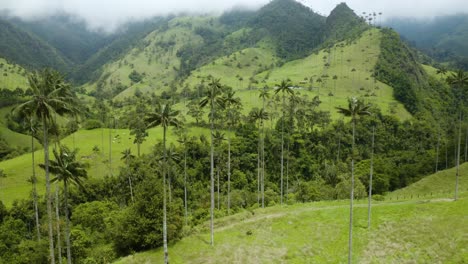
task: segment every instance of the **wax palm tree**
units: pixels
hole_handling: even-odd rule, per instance
[[[235,92],[233,91],[228,91],[224,97],[225,105],[228,115],[228,132],[227,136],[228,148],[228,156],[227,169],[228,183],[227,200],[228,200],[227,204],[228,216],[230,213],[230,188],[231,168],[231,139],[230,135],[231,127],[235,122],[232,113],[235,108],[240,107],[242,106],[241,101],[239,97],[235,97]]]
[[[132,185],[131,174],[129,166],[130,161],[136,157],[132,154],[130,149],[126,149],[120,153],[122,154],[121,160],[123,160],[127,168],[128,174],[128,179],[130,192],[132,203],[134,203],[133,189]]]
[[[257,186],[258,184],[257,193],[257,201],[260,206],[260,199],[262,195],[263,170],[261,169],[263,168],[262,163],[262,139],[261,130],[264,120],[268,120],[268,114],[264,111],[263,107],[262,109],[255,108],[250,112],[249,116],[252,121],[252,122],[256,123],[258,131],[259,131],[258,135],[257,158]]]
[[[200,107],[209,106],[210,110],[209,116],[210,122],[210,162],[211,194],[210,219],[211,241],[211,245],[214,246],[214,141],[213,135],[214,133],[214,125],[215,113],[217,108],[221,109],[225,107],[225,101],[222,95],[222,86],[219,79],[212,78],[210,79],[209,88],[207,94],[199,103]]]
[[[184,152],[184,208],[185,224],[187,227],[188,223],[188,217],[187,190],[187,144],[189,143],[189,139],[187,135],[187,133],[182,133],[179,137],[177,141],[183,146]]]
[[[281,192],[280,196],[280,200],[281,206],[283,203],[283,185],[284,163],[284,128],[285,108],[286,108],[285,101],[285,94],[292,95],[293,95],[293,91],[289,82],[285,80],[284,80],[276,87],[275,92],[275,94],[282,93],[282,107],[281,128],[281,161],[280,192]]]
[[[163,236],[164,258],[164,263],[167,264],[168,262],[167,232],[167,222],[166,181],[167,160],[166,155],[166,138],[167,130],[169,126],[173,126],[177,127],[181,124],[177,118],[180,111],[172,110],[170,104],[166,104],[164,105],[158,104],[153,112],[149,113],[146,120],[148,127],[154,127],[159,126],[163,127],[163,164],[162,168],[163,186]]]
[[[348,108],[337,107],[339,113],[345,115],[343,116],[351,117],[352,127],[352,140],[351,163],[351,180],[350,203],[350,209],[349,232],[349,246],[348,263],[351,263],[352,255],[352,236],[353,214],[353,210],[354,188],[354,158],[355,136],[355,127],[357,119],[360,116],[368,115],[372,114],[369,111],[370,106],[365,104],[360,100],[354,97],[353,97],[348,100]]]
[[[216,153],[218,165],[216,166],[217,182],[217,205],[218,211],[220,208],[220,170],[219,165],[221,158],[221,152],[219,149],[218,153]],[[226,140],[225,135],[225,134],[218,131],[216,131],[213,136],[215,146],[221,147],[222,141]]]
[[[75,115],[79,112],[76,95],[70,90],[70,85],[64,82],[62,76],[56,71],[49,69],[45,70],[31,74],[28,79],[33,95],[29,100],[17,106],[13,111],[16,112],[30,113],[33,117],[42,122],[43,131],[44,163],[46,187],[46,197],[48,225],[49,247],[50,260],[52,264],[55,264],[55,260],[52,221],[52,199],[50,187],[49,162],[49,147],[48,143],[49,139],[48,132],[49,125],[54,122],[54,115],[70,114]]]
[[[464,90],[468,85],[468,76],[463,70],[459,70],[455,73],[451,73],[453,74],[447,78],[447,82],[457,90],[455,90],[459,112],[459,120],[458,137],[456,165],[456,178],[455,189],[454,200],[458,200],[458,191],[459,169],[460,160],[461,144],[461,138],[462,116],[462,109],[464,105]]]
[[[68,204],[68,189],[70,184],[75,184],[84,190],[83,183],[83,179],[87,179],[86,165],[76,160],[77,149],[72,151],[66,146],[60,146],[59,150],[55,149],[54,148],[53,153],[55,160],[49,160],[49,170],[51,174],[55,175],[55,178],[51,179],[51,183],[56,182],[62,182],[64,187],[64,205],[66,225],[66,230],[65,232],[67,248],[67,260],[68,264],[72,263],[70,235],[70,226]],[[41,168],[45,169],[46,165],[44,164],[40,164]]]
[[[266,167],[265,160],[265,134],[264,123],[262,119],[261,126],[261,153],[262,173],[262,184],[261,188],[262,200],[262,208],[264,208],[264,196],[265,176],[265,165]],[[265,102],[270,96],[267,85],[266,85],[262,91],[261,91],[259,96],[262,100],[262,108],[263,112],[267,114],[265,111]],[[267,118],[268,120],[268,115]]]

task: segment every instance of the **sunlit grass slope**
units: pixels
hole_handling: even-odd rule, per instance
[[[355,96],[360,97],[369,102],[378,106],[387,114],[393,114],[403,120],[408,119],[410,115],[400,102],[396,101],[393,96],[393,89],[389,86],[373,79],[373,69],[377,61],[380,51],[380,33],[376,28],[363,33],[361,37],[353,41],[338,43],[331,48],[322,50],[302,59],[288,62],[283,65],[277,65],[278,60],[274,54],[274,48],[269,45],[267,40],[260,42],[256,48],[250,48],[219,59],[194,71],[185,82],[193,87],[198,83],[202,82],[203,78],[210,76],[221,79],[221,83],[228,85],[234,88],[241,99],[246,113],[253,107],[261,107],[261,101],[258,97],[260,90],[267,86],[271,90],[283,80],[289,79],[297,92],[302,96],[314,97],[319,96],[322,102],[321,110],[331,111],[332,117],[338,118],[334,107],[345,106],[348,98]]]
[[[6,88],[11,90],[15,90],[17,88],[26,89],[29,87],[27,79],[26,70],[18,65],[8,63],[4,58],[0,58],[0,89]]]
[[[12,107],[7,107],[3,108],[0,108],[0,133],[1,137],[3,137],[9,145],[10,146],[14,148],[27,149],[31,150],[30,149],[31,145],[31,139],[29,136],[15,132],[11,130],[7,127],[7,123],[6,116],[11,111]],[[35,146],[40,146],[39,142],[35,139]]]
[[[209,245],[210,237],[207,223],[191,235],[171,245],[169,249],[171,263],[345,263],[347,259],[348,225],[349,209],[347,201],[330,201],[282,206],[278,206],[241,212],[235,215],[218,219],[215,224],[215,247]],[[400,201],[391,201],[373,202],[371,229],[367,229],[367,200],[356,201],[353,236],[353,263],[466,263],[468,259],[468,250],[465,246],[468,242],[468,214],[468,192],[461,187],[460,199],[456,202],[451,199],[429,198]],[[436,190],[449,190],[453,185],[453,177],[448,177],[454,170],[450,169],[428,176],[401,191],[425,196]],[[139,253],[121,259],[116,263],[160,263],[163,258],[162,249]],[[466,186],[468,175],[468,163],[461,167],[460,186]],[[386,196],[391,197],[401,190]]]
[[[210,246],[208,230],[187,237],[169,246],[170,263],[346,263],[347,259],[348,226],[349,208],[345,202],[321,202],[282,207],[278,206],[262,210],[258,209],[251,213],[247,212],[223,219],[225,225],[218,225],[215,232],[215,247]],[[468,206],[467,196],[465,194],[462,199],[456,202],[448,201],[437,201],[423,202],[415,201],[374,203],[371,228],[367,230],[367,210],[365,201],[358,202],[355,208],[353,239],[353,263],[463,263],[468,261],[468,251],[466,247],[468,240],[468,231],[466,210]],[[163,250],[155,250],[132,255],[121,259],[116,263],[160,263],[163,259]]]
[[[133,155],[137,155],[137,148],[133,141],[133,136],[129,136],[129,130],[123,129],[97,129],[93,130],[81,130],[61,141],[61,145],[66,145],[72,148],[78,148],[79,152],[77,156],[81,161],[89,164],[88,175],[93,178],[100,178],[110,174],[112,168],[112,174],[115,175],[119,173],[119,167],[123,166],[121,159],[123,150],[130,148]],[[4,178],[0,178],[0,200],[9,207],[15,199],[20,199],[27,198],[31,190],[31,184],[28,180],[32,175],[32,154],[28,153],[6,161],[0,162],[0,167],[7,176]],[[149,153],[154,145],[162,140],[162,129],[158,127],[149,130],[147,140],[141,145],[141,153]],[[37,166],[40,163],[44,163],[43,149],[35,151],[36,169],[39,193],[44,194],[45,188],[44,175],[44,171]],[[194,136],[208,135],[209,130],[201,128],[190,128],[190,134]],[[176,139],[172,132],[172,128],[170,128],[167,142],[177,144]],[[98,152],[92,151],[96,145],[99,150]],[[52,151],[49,158],[53,159]],[[109,149],[111,149],[111,155],[109,155]]]

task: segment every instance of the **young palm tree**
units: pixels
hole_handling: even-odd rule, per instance
[[[211,245],[214,246],[214,183],[214,128],[215,114],[216,108],[224,108],[225,104],[225,100],[222,96],[222,86],[219,79],[211,78],[209,85],[209,89],[205,98],[204,98],[199,102],[200,107],[210,106],[210,112],[209,116],[210,122],[210,167],[211,189],[210,187],[211,195],[210,219],[211,241]]]
[[[456,176],[455,189],[454,200],[458,200],[458,191],[459,169],[460,160],[461,144],[461,138],[462,116],[462,109],[464,105],[464,90],[468,85],[468,75],[464,71],[460,70],[455,73],[451,73],[453,74],[447,78],[447,82],[453,87],[455,88],[456,95],[459,112],[459,118],[458,139],[456,161]]]
[[[56,176],[52,180],[51,178],[51,182],[63,182],[64,188],[64,208],[65,212],[66,228],[65,235],[67,247],[67,263],[70,264],[72,263],[71,249],[70,236],[70,226],[68,204],[68,192],[69,184],[75,184],[84,190],[83,183],[83,179],[87,178],[86,165],[76,160],[76,156],[77,150],[70,151],[67,146],[60,146],[59,150],[54,149],[53,152],[55,160],[49,160],[49,172]],[[45,164],[40,164],[41,168],[45,169]]]
[[[129,169],[129,164],[132,159],[136,157],[135,156],[131,154],[131,150],[130,149],[126,149],[122,152],[121,153],[122,155],[121,160],[124,160],[124,162],[127,168],[128,171]],[[132,203],[134,203],[133,189],[132,185],[131,174],[132,173],[128,172],[128,178],[130,191]]]
[[[33,95],[31,99],[17,106],[13,111],[24,112],[29,112],[33,116],[42,122],[43,131],[44,163],[46,187],[46,197],[48,225],[49,247],[50,260],[52,264],[55,264],[55,260],[52,221],[52,199],[50,187],[49,162],[49,150],[48,139],[49,141],[48,131],[49,125],[54,122],[54,115],[70,114],[74,115],[79,113],[76,95],[70,90],[70,85],[64,82],[62,76],[56,71],[49,69],[45,70],[31,74],[28,79]]]
[[[351,263],[352,255],[352,237],[353,215],[353,210],[354,188],[354,157],[355,135],[355,127],[357,119],[360,116],[368,115],[372,114],[369,111],[370,106],[365,104],[360,100],[354,97],[353,97],[348,100],[348,108],[337,107],[339,113],[343,114],[345,116],[351,117],[352,127],[352,142],[351,165],[351,180],[350,203],[350,209],[349,232],[349,245],[348,263]]]
[[[285,101],[285,94],[292,95],[293,95],[293,91],[289,82],[285,80],[284,80],[276,87],[275,94],[282,93],[282,112],[281,123],[282,127],[281,134],[281,163],[280,190],[280,200],[281,206],[283,203],[283,185],[284,163],[284,126],[285,110],[286,106]]]
[[[167,232],[167,221],[166,180],[167,161],[166,154],[166,138],[167,130],[169,126],[173,126],[177,127],[181,124],[177,118],[180,111],[172,110],[170,104],[166,104],[164,105],[158,104],[154,112],[149,113],[146,119],[147,124],[148,122],[148,127],[154,127],[159,126],[163,127],[163,164],[162,168],[163,186],[163,236],[164,258],[164,263],[167,264],[169,260],[168,259]]]

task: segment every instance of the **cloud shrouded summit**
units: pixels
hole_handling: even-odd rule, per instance
[[[191,0],[91,0],[0,0],[0,10],[5,11],[11,15],[31,20],[59,13],[65,13],[75,15],[85,20],[90,28],[97,29],[113,30],[121,24],[129,21],[140,20],[157,15],[163,15],[182,12],[203,13],[219,13],[237,6],[249,8],[257,8],[268,3],[268,0]],[[383,12],[385,17],[399,16],[421,18],[458,13],[463,12],[468,14],[468,7],[465,0],[414,0],[410,1],[404,0],[381,0],[377,1],[365,0],[350,0],[345,2],[358,14],[365,12]],[[303,4],[324,15],[328,15],[333,8],[343,0],[297,0]]]

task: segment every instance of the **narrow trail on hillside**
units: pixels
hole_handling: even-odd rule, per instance
[[[290,215],[298,214],[306,212],[328,210],[342,208],[349,208],[349,204],[342,204],[344,205],[326,206],[322,206],[316,207],[312,205],[310,207],[306,207],[298,209],[288,208],[284,211],[271,214],[260,212],[256,212],[257,214],[249,218],[233,223],[223,226],[219,227],[215,227],[216,232],[222,231],[233,228],[240,225],[244,224],[253,223],[259,221],[278,218]],[[396,205],[409,204],[438,203],[439,202],[450,202],[454,201],[453,199],[443,198],[433,198],[435,199],[419,200],[411,200],[390,202],[378,203],[373,204],[372,207],[392,206]],[[353,208],[363,208],[367,207],[367,203],[365,204],[355,204]]]

